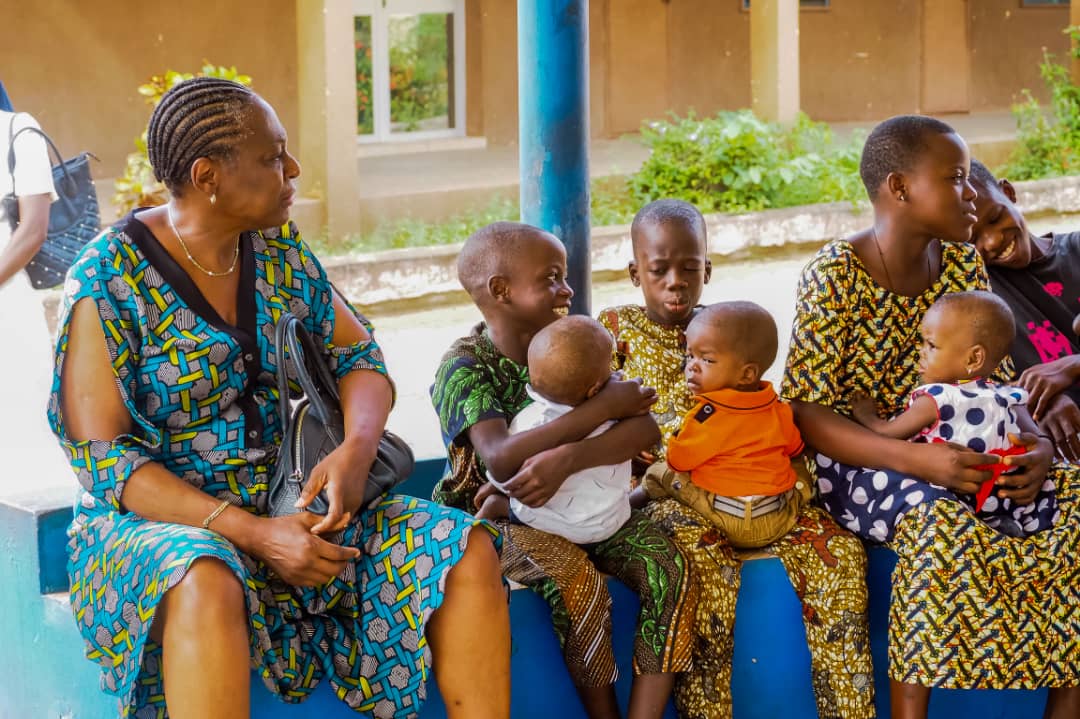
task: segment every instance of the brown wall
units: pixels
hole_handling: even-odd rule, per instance
[[[934,113],[968,112],[970,108],[970,92],[971,88],[970,65],[971,56],[968,34],[969,22],[968,0],[938,0],[923,5],[921,28],[922,58],[920,76],[920,112],[929,114]]]
[[[467,127],[468,135],[483,135],[490,145],[516,144],[518,140],[517,53],[517,28],[516,3],[509,0],[466,0],[467,92],[469,105]],[[590,132],[593,137],[607,136],[604,98],[608,90],[608,74],[606,58],[608,39],[606,20],[609,2],[618,3],[624,0],[590,0]]]
[[[116,176],[150,113],[136,86],[167,69],[196,71],[205,59],[240,69],[254,78],[254,86],[276,107],[286,128],[297,136],[296,0],[269,0],[243,10],[243,37],[237,37],[239,12],[235,4],[193,0],[185,5],[149,4],[132,13],[129,3],[107,0],[92,4],[61,0],[8,3],[0,61],[3,80],[17,107],[35,114],[66,155],[87,148],[103,159],[97,177]],[[700,115],[749,106],[749,16],[737,0],[590,0],[590,124],[593,137],[609,137],[637,130],[643,120],[694,110]],[[922,7],[936,0],[833,0],[828,11],[800,11],[802,107],[817,120],[866,120],[921,109],[923,57]],[[970,110],[1006,109],[1025,86],[1045,98],[1037,67],[1044,45],[1064,59],[1068,40],[1060,31],[1068,22],[1068,8],[1021,8],[1021,0],[969,0]],[[466,0],[468,133],[485,136],[492,145],[517,143],[516,3],[506,0]]]
[[[103,161],[93,172],[99,179],[121,174],[126,155],[133,150],[133,140],[144,130],[151,111],[135,88],[166,69],[194,72],[205,58],[218,65],[232,66],[253,77],[253,86],[276,108],[286,129],[297,133],[295,0],[268,0],[239,9],[235,5],[207,0],[191,0],[186,3],[143,3],[133,12],[131,3],[114,0],[101,0],[91,3],[68,0],[37,0],[5,3],[4,39],[0,44],[0,73],[16,109],[34,114],[65,155],[89,149]]]
[[[919,100],[921,47],[920,42],[921,0],[891,0],[887,2],[868,2],[864,0],[833,0],[827,10],[805,10],[800,12],[800,88],[802,109],[816,120],[868,120],[916,110]]]
[[[1068,63],[1068,38],[1061,32],[1069,23],[1069,7],[1021,7],[1021,0],[969,0],[972,84],[972,110],[1006,108],[1019,98],[1021,89],[1028,88],[1040,99],[1047,99],[1037,65],[1041,62],[1043,46],[1056,55],[1059,62]]]
[[[673,0],[669,5],[669,20],[667,36],[671,109],[681,115],[693,109],[699,117],[713,114],[720,110],[750,106],[750,46],[749,13],[741,11],[738,0],[732,2],[711,0]]]

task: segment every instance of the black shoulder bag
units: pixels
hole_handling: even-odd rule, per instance
[[[14,115],[10,124],[7,157],[7,170],[11,178],[12,192],[2,198],[3,209],[13,232],[19,223],[18,198],[15,193],[15,175],[16,159],[14,149],[15,140],[24,133],[35,133],[41,136],[48,146],[53,159],[52,176],[58,199],[50,206],[47,236],[43,245],[25,268],[33,286],[39,289],[53,287],[63,282],[64,276],[83,247],[98,234],[100,222],[99,207],[89,165],[89,159],[96,156],[85,152],[65,161],[50,138],[37,127],[24,127],[14,132]]]
[[[283,438],[276,469],[270,480],[268,508],[271,517],[298,513],[295,504],[313,468],[342,442],[344,437],[344,420],[336,383],[315,342],[300,320],[290,313],[283,313],[275,328],[275,353],[277,364],[277,384],[280,396],[279,409],[284,427]],[[365,506],[409,477],[414,468],[414,456],[409,446],[397,435],[386,430],[380,440],[376,456],[367,478],[363,501]],[[290,410],[288,378],[286,362],[290,363],[305,397]],[[325,493],[320,493],[305,510],[318,514],[326,514],[329,508]]]

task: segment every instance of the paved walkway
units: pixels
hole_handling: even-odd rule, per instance
[[[519,148],[515,145],[469,149],[447,150],[406,154],[359,157],[357,163],[361,199],[472,189],[516,187],[519,181],[518,165]],[[590,145],[590,174],[593,178],[627,174],[637,170],[648,156],[649,151],[635,135],[622,138],[594,140]]]
[[[381,219],[391,217],[409,216],[427,219],[437,219],[469,207],[482,207],[496,197],[516,197],[519,179],[517,146],[493,147],[436,151],[358,158],[359,198],[366,215]],[[993,155],[988,160],[992,165],[1003,161],[1001,146],[1011,142],[1015,135],[1015,120],[1009,110],[982,113],[940,116],[972,144]],[[634,134],[620,138],[595,140],[590,144],[590,175],[595,178],[630,174],[637,170],[650,152]],[[839,138],[844,139],[857,130],[868,132],[876,122],[844,122],[831,124]]]

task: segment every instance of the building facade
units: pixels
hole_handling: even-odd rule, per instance
[[[33,113],[66,153],[89,149],[102,159],[98,177],[116,177],[150,113],[136,86],[167,69],[195,71],[207,60],[219,65],[235,65],[277,109],[305,168],[304,191],[325,198],[332,216],[348,225],[359,154],[382,146],[472,138],[494,146],[517,142],[516,2],[512,0],[264,0],[256,5],[207,1],[138,5],[126,0],[38,0],[32,3],[8,3],[4,10],[5,40],[0,46],[0,74],[16,107]],[[903,112],[960,113],[1007,109],[1026,87],[1042,97],[1038,66],[1045,48],[1064,60],[1070,47],[1063,31],[1075,11],[1064,0],[800,0],[746,0],[590,0],[590,125],[592,137],[612,137],[637,130],[644,121],[693,110],[699,115],[754,105],[763,73],[753,64],[763,48],[774,50],[771,72],[787,82],[785,93],[815,120],[870,121]],[[780,22],[770,25],[754,20],[765,15]]]

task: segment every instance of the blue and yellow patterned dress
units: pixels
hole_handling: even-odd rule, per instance
[[[86,247],[68,275],[57,349],[57,372],[49,408],[50,422],[68,451],[82,487],[68,535],[71,607],[86,643],[86,655],[100,664],[102,690],[117,696],[123,717],[151,707],[154,716],[165,716],[160,647],[148,637],[156,606],[196,559],[208,557],[224,561],[245,586],[252,659],[268,688],[290,702],[302,701],[325,675],[348,706],[380,718],[416,716],[423,701],[431,656],[423,632],[427,620],[442,602],[447,573],[462,556],[471,527],[483,525],[462,512],[410,497],[387,496],[357,513],[339,543],[363,549],[363,555],[335,580],[315,588],[291,587],[213,530],[148,521],[121,508],[120,500],[129,476],[146,462],[158,462],[204,492],[257,514],[266,514],[268,479],[273,470],[281,435],[274,375],[273,327],[282,310],[292,311],[322,345],[337,378],[359,368],[387,373],[375,340],[343,348],[331,345],[334,323],[332,289],[323,270],[292,225],[242,235],[237,326],[224,322],[144,225],[132,214]],[[134,420],[132,432],[109,441],[72,441],[67,436],[59,394],[72,307],[83,298],[97,305],[118,387]]]
[[[1047,474],[1044,491],[1056,487],[1061,520],[1031,537],[1010,537],[991,528],[951,492],[893,470],[849,466],[819,453],[816,458],[822,503],[840,523],[867,540],[884,542],[899,558],[893,572],[889,620],[889,677],[897,681],[935,687],[1015,689],[1076,686],[1080,681],[1080,566],[1080,468],[1056,462]],[[934,301],[944,293],[988,288],[987,274],[973,245],[942,243],[940,277],[922,294],[913,298],[895,294],[876,283],[848,241],[833,241],[821,249],[804,269],[798,285],[796,313],[782,390],[785,399],[818,404],[850,417],[852,397],[858,392],[869,394],[890,417],[902,409],[906,398],[919,384],[918,360],[921,320]],[[1006,362],[1000,372],[1011,373],[1011,363]],[[1053,513],[1039,499],[1042,513]]]

